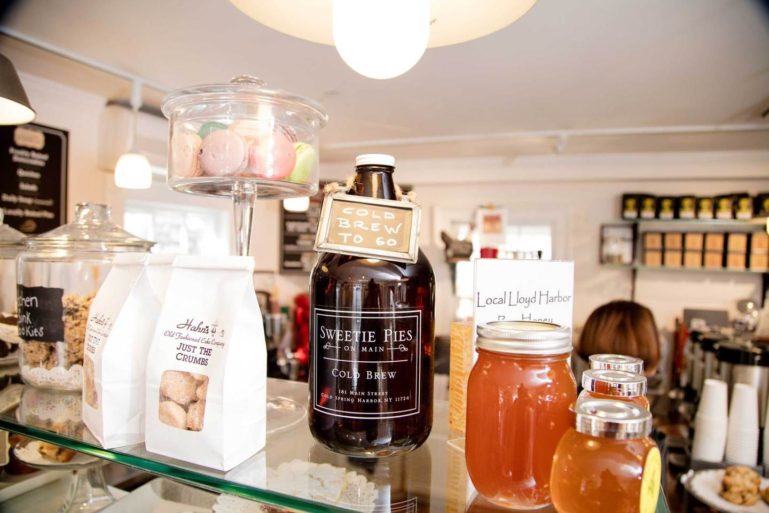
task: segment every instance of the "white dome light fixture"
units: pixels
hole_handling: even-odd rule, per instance
[[[334,45],[345,62],[356,71],[371,78],[391,78],[407,71],[419,60],[425,49],[456,44],[482,37],[507,27],[523,15],[535,4],[536,0],[276,0],[229,0],[240,10],[263,25],[292,36],[321,44]],[[425,25],[427,15],[427,44],[423,44]]]
[[[152,171],[150,163],[146,157],[138,153],[129,152],[121,155],[115,168],[114,182],[117,187],[125,189],[147,189],[151,187],[152,183]]]
[[[129,151],[125,153],[119,158],[114,171],[114,183],[118,188],[129,189],[147,189],[152,187],[152,171],[150,163],[146,156],[139,153],[135,148],[138,112],[141,105],[141,96],[142,84],[138,81],[133,82],[131,101],[132,113],[132,127],[130,135]]]
[[[310,198],[305,196],[306,197],[287,198],[283,200],[283,207],[285,211],[290,212],[299,213],[308,211],[310,203]]]
[[[333,0],[333,33],[334,43],[339,54],[348,66],[363,76],[375,79],[390,79],[405,73],[419,61],[427,48],[430,31],[430,0]]]

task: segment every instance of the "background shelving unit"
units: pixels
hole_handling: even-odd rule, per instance
[[[631,274],[631,299],[635,301],[636,293],[636,283],[639,271],[655,271],[677,273],[702,274],[724,274],[761,276],[761,298],[762,305],[769,288],[769,271],[763,270],[716,268],[703,268],[652,266],[641,265],[640,244],[641,234],[653,228],[661,229],[665,232],[685,232],[695,230],[704,232],[747,233],[765,230],[769,233],[769,218],[761,217],[748,220],[726,219],[712,219],[708,220],[700,219],[644,219],[615,221],[611,225],[625,225],[633,227],[633,263],[629,264],[605,263],[600,264],[606,268],[630,270]]]

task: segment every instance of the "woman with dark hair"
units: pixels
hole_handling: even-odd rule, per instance
[[[577,353],[586,363],[590,355],[609,353],[626,355],[641,358],[644,362],[645,375],[650,376],[655,374],[660,361],[660,340],[653,314],[646,306],[630,301],[619,300],[610,302],[599,307],[591,313],[582,330],[577,348]]]

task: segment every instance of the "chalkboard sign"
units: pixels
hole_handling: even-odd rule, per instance
[[[316,250],[373,258],[412,263],[416,262],[418,257],[418,241],[421,211],[417,205],[411,202],[379,199],[335,193],[327,196],[323,205],[315,246]]]
[[[315,235],[317,231],[319,218],[324,195],[322,192],[310,198],[310,204],[308,210],[304,212],[289,212],[281,205],[281,272],[289,272],[310,273],[317,258],[317,254],[314,250]]]
[[[0,207],[4,212],[4,222],[14,228],[26,234],[37,234],[45,232],[64,224],[66,213],[68,132],[37,124],[28,124],[17,126],[0,126]]]

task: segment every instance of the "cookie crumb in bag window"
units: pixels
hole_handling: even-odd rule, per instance
[[[208,380],[207,376],[178,371],[165,371],[161,377],[159,416],[161,422],[182,429],[187,429],[193,431],[198,431],[202,430],[205,408],[205,402]],[[172,403],[180,408],[173,407],[167,403]]]
[[[175,258],[168,287],[147,359],[146,422],[146,447],[148,451],[220,470],[228,470],[249,458],[264,447],[266,434],[266,351],[262,320],[253,285],[253,259],[246,257],[180,257]]]

